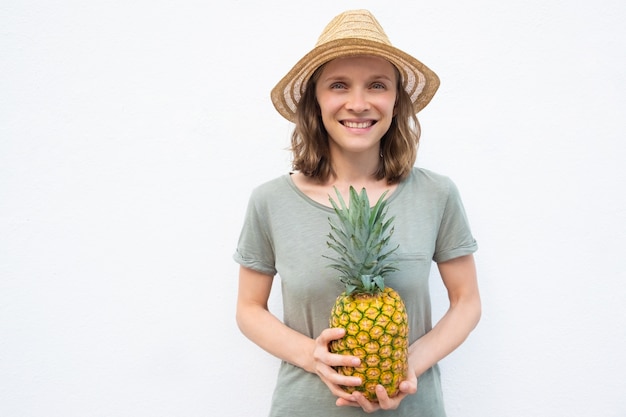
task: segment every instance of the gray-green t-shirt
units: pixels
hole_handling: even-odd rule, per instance
[[[330,313],[336,297],[344,290],[335,270],[326,266],[330,261],[321,255],[333,255],[326,243],[329,230],[329,217],[336,216],[332,209],[313,201],[297,188],[289,175],[285,174],[256,188],[252,193],[234,259],[241,265],[271,276],[278,275],[281,281],[284,324],[312,338],[316,338],[328,326]],[[432,261],[440,262],[476,252],[477,245],[472,235],[458,191],[453,182],[446,177],[421,168],[414,168],[411,173],[388,198],[388,217],[395,216],[395,228],[391,246],[400,245],[396,252],[399,270],[389,275],[385,284],[395,289],[404,299],[409,316],[410,344],[432,328],[429,286],[429,275]],[[271,417],[338,417],[365,415],[360,409],[335,406],[335,398],[320,378],[288,363],[282,362],[273,396]],[[435,366],[419,377],[417,393],[404,399],[394,416],[444,417],[445,413],[442,398],[439,368]]]

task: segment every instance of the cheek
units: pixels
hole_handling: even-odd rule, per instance
[[[339,99],[330,95],[322,95],[318,97],[318,104],[322,112],[322,114],[326,113],[330,113],[334,112],[340,108],[341,108],[341,103]]]
[[[396,95],[391,93],[377,95],[371,96],[370,102],[377,110],[379,112],[386,115],[391,115],[395,114],[397,101],[396,100]]]
[[[332,111],[327,101],[318,101],[318,106],[320,110],[320,114],[322,122],[325,128],[328,130],[329,126],[331,126],[330,121],[332,120],[333,116],[336,112]]]
[[[386,108],[387,112],[391,114],[392,116],[396,114],[397,101],[397,97],[394,95],[391,97],[387,97],[384,103],[380,104]]]

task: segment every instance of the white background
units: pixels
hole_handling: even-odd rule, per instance
[[[417,164],[450,176],[460,188],[480,249],[476,255],[484,306],[482,322],[464,345],[441,363],[449,417],[626,416],[626,275],[624,266],[626,165],[624,120],[626,103],[626,4],[623,0],[329,1],[312,2],[280,1],[35,1],[3,0],[0,8],[0,415],[6,417],[123,417],[266,416],[279,362],[240,335],[234,320],[238,268],[232,259],[250,189],[289,170],[288,141],[292,126],[280,117],[269,100],[269,90],[314,43],[329,19],[347,8],[370,8],[395,45],[415,55],[438,73],[442,82],[439,92],[420,116],[423,133]],[[438,277],[432,275],[435,315],[442,313],[447,301]],[[280,315],[279,296],[275,293],[271,307]]]

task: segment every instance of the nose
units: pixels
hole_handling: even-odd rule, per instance
[[[359,113],[369,110],[370,106],[367,95],[366,91],[360,88],[356,88],[351,91],[348,97],[348,100],[346,104],[346,108],[354,112]]]

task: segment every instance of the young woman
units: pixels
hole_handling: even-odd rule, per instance
[[[419,61],[391,45],[376,19],[367,10],[352,10],[335,17],[324,30],[315,48],[301,59],[272,91],[272,100],[279,113],[295,124],[292,145],[294,171],[259,186],[253,191],[234,258],[240,264],[237,321],[242,332],[259,346],[282,360],[272,402],[271,416],[350,416],[393,409],[396,416],[445,416],[438,362],[461,344],[478,323],[481,307],[473,256],[477,246],[469,227],[457,189],[447,177],[414,166],[420,133],[416,113],[428,104],[440,84],[437,76]],[[390,399],[382,385],[377,388],[378,402],[370,402],[359,391],[349,394],[340,387],[361,385],[360,378],[340,375],[333,367],[359,365],[359,358],[329,353],[330,341],[344,337],[344,329],[328,328],[330,311],[343,286],[322,255],[327,253],[328,218],[334,214],[329,201],[337,189],[347,202],[349,186],[366,190],[371,202],[387,192],[389,216],[395,216],[394,246],[398,244],[398,270],[389,279],[389,285],[398,291],[406,303],[410,327],[409,376],[400,385],[400,394]],[[445,315],[432,328],[428,282],[431,262],[436,262],[451,304]],[[275,274],[280,276],[284,309],[282,321],[268,310],[267,303]]]

